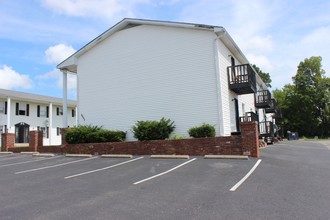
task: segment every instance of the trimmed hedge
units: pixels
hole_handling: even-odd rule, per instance
[[[192,137],[196,138],[209,137],[215,137],[215,127],[209,124],[204,124],[206,123],[202,124],[202,125],[191,128],[188,130],[188,134]]]
[[[65,140],[66,138],[67,143],[71,144],[88,143],[109,142],[120,142],[124,141],[126,137],[126,133],[122,131],[101,129],[103,128],[102,127],[87,125],[80,125],[80,126],[67,129],[66,135]]]
[[[160,121],[153,121],[149,120],[145,121],[137,121],[135,125],[132,127],[132,131],[134,135],[134,137],[138,139],[139,141],[150,140],[162,140],[168,138],[170,134],[174,131],[175,127],[174,122],[173,122],[169,119],[162,118]]]

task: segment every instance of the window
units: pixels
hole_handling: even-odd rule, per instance
[[[72,109],[72,117],[75,117],[75,109]]]
[[[48,119],[49,115],[49,107],[47,106],[42,106],[38,105],[37,108],[37,117],[47,117]]]
[[[0,113],[5,113],[5,102],[1,101],[0,102]]]
[[[38,131],[42,131],[43,133],[43,137],[45,138],[49,138],[49,128],[47,127],[41,127],[39,126],[37,127]]]
[[[60,136],[61,135],[61,131],[60,127],[57,127],[57,136]]]
[[[63,108],[61,108],[57,107],[56,110],[56,114],[59,115],[63,115]]]
[[[16,115],[22,115],[29,116],[29,104],[22,104],[16,103]]]

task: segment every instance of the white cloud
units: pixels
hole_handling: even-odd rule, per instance
[[[28,75],[21,74],[12,69],[13,68],[5,65],[0,65],[0,88],[6,89],[21,88],[27,89],[32,87],[32,82]]]
[[[245,39],[245,40],[240,38],[239,40],[241,43],[239,44],[242,44],[242,50],[244,51],[260,53],[263,53],[274,50],[273,49],[273,42],[270,36],[266,36],[264,37],[257,35],[255,35],[250,37]]]
[[[48,48],[45,52],[45,55],[47,62],[55,64],[57,64],[63,61],[71,55],[76,51],[72,46],[64,45],[66,44],[57,44],[59,45],[52,46]]]
[[[61,89],[63,88],[63,74],[60,70],[56,69],[55,69],[45,74],[35,76],[37,80],[53,82],[54,83],[55,81],[56,86]],[[67,81],[67,86],[68,90],[76,90],[77,86],[77,79],[76,75],[72,74],[68,74]]]
[[[273,66],[270,61],[266,56],[262,55],[247,54],[247,57],[250,62],[251,63],[256,65],[264,72],[268,72],[268,73],[272,72],[273,68]]]
[[[99,17],[106,18],[112,18],[119,14],[123,16],[133,16],[133,9],[136,4],[150,2],[147,0],[92,0],[94,1],[88,0],[42,0],[43,6],[56,12],[57,13],[73,16]]]

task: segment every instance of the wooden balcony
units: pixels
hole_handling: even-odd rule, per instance
[[[276,113],[277,108],[277,104],[275,99],[271,99],[270,106],[270,107],[265,109],[265,113]]]
[[[252,112],[246,112],[244,116],[240,117],[240,122],[246,122],[255,121],[259,121],[258,115],[256,113]]]
[[[238,94],[244,94],[255,93],[256,91],[256,73],[250,64],[245,64],[241,65],[229,66],[227,68],[228,78],[229,88],[233,91]]]
[[[282,118],[282,110],[281,109],[277,109],[274,116],[277,120],[278,119]]]
[[[271,106],[271,94],[269,90],[260,90],[262,91],[258,91],[256,95],[256,100],[255,104],[256,108],[270,108]]]
[[[273,122],[269,121],[263,121],[265,122],[260,122],[259,125],[259,131],[260,137],[274,137],[274,126]]]

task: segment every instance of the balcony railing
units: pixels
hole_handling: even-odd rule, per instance
[[[258,121],[259,121],[258,116],[256,113],[252,112],[246,112],[244,116],[242,117],[240,117],[240,121],[243,122]]]
[[[274,116],[277,120],[278,119],[282,118],[282,110],[281,109],[277,109]]]
[[[244,64],[242,65],[228,66],[227,69],[228,76],[229,88],[233,91],[238,94],[244,94],[255,93],[256,91],[256,73],[250,64]]]
[[[262,91],[258,91],[256,95],[256,101],[255,106],[258,108],[270,108],[271,102],[271,92],[270,94],[269,90],[260,90]]]
[[[259,124],[259,128],[260,136],[263,137],[273,137],[274,135],[274,126],[273,122],[269,121],[263,121],[265,122],[260,122]]]
[[[271,99],[270,106],[270,107],[265,109],[265,113],[276,113],[277,108],[277,104],[275,99]]]

